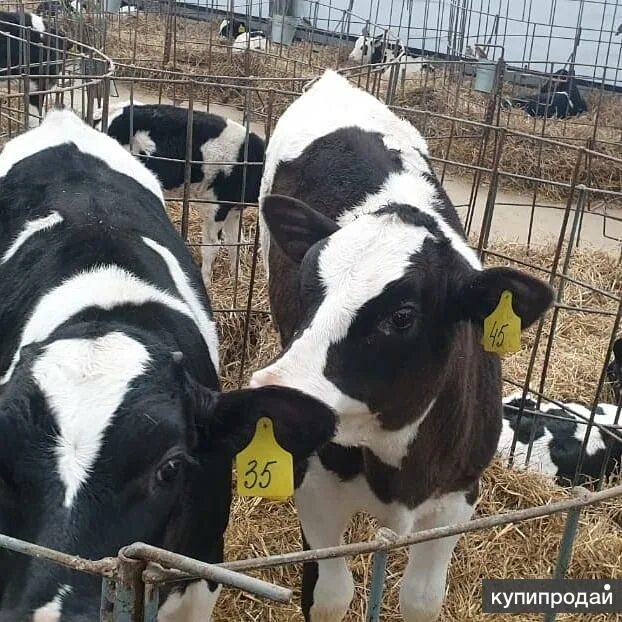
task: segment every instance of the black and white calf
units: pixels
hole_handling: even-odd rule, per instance
[[[257,202],[259,193],[264,157],[264,140],[252,132],[248,136],[248,149],[246,145],[247,130],[244,126],[218,115],[193,111],[192,149],[191,186],[194,197],[207,200],[211,203],[198,203],[203,220],[202,272],[205,283],[209,284],[213,261],[218,251],[218,244],[237,244],[241,212],[240,203]],[[165,105],[145,105],[134,103],[132,108],[129,103],[122,104],[109,115],[108,134],[137,156],[154,156],[141,159],[147,167],[156,174],[164,190],[181,197],[185,174],[186,142],[188,113],[186,109]],[[234,274],[238,255],[237,248],[229,247],[230,270]],[[179,160],[174,162],[153,158],[165,158]],[[244,166],[246,156],[251,164]],[[246,190],[242,196],[243,181]],[[130,139],[130,126],[133,133]]]
[[[589,110],[576,84],[574,73],[563,69],[556,72],[548,83],[541,87],[540,91],[537,95],[519,97],[512,99],[505,99],[503,105],[507,108],[519,108],[525,110],[531,117],[549,117],[564,118],[581,114]]]
[[[37,14],[0,11],[0,76],[29,74],[29,93],[28,123],[29,127],[37,126],[41,117],[45,101],[45,93],[35,94],[35,92],[48,90],[53,82],[52,76],[60,73],[65,53],[69,47],[63,33],[47,27],[42,18]],[[26,46],[28,35],[31,42]]]
[[[272,418],[279,442],[300,460],[334,433],[334,416],[322,403],[284,387],[219,393],[217,333],[199,271],[165,213],[162,193],[155,176],[112,139],[88,127],[69,111],[51,111],[39,127],[9,142],[0,155],[0,472],[0,533],[92,559],[116,554],[120,547],[141,540],[210,562],[221,562],[231,494],[231,457],[249,442],[259,415]],[[99,618],[100,579],[0,549],[0,621],[7,622],[90,622]],[[208,621],[219,589],[200,580],[162,594],[159,622]]]
[[[267,39],[265,35],[262,31],[252,31],[240,34],[235,39],[232,46],[233,52],[237,54],[247,50],[265,52],[267,49]]]
[[[366,510],[399,534],[469,519],[478,495],[479,476],[494,454],[501,427],[501,381],[499,357],[481,350],[482,320],[496,307],[502,290],[510,289],[524,328],[540,317],[552,301],[549,287],[527,275],[504,267],[484,270],[467,244],[457,213],[433,173],[425,140],[413,126],[397,117],[376,98],[356,88],[335,72],[328,72],[282,114],[268,146],[260,200],[262,250],[269,275],[269,293],[274,317],[285,350],[272,364],[252,376],[251,387],[274,385],[296,387],[322,400],[337,412],[337,431],[332,443],[311,458],[295,498],[306,543],[313,548],[338,544],[353,513]],[[457,538],[447,538],[414,546],[401,584],[401,613],[408,622],[435,621],[444,599],[447,569]],[[307,565],[303,578],[303,611],[310,622],[342,620],[353,595],[353,581],[344,559],[335,559]]]
[[[349,60],[356,63],[365,64],[383,64],[387,65],[383,70],[384,75],[388,73],[393,65],[398,66],[398,77],[406,79],[411,78],[424,72],[434,71],[433,66],[422,57],[409,56],[405,47],[398,43],[388,43],[383,35],[373,38],[369,36],[363,35],[356,40],[353,48],[349,55]]]
[[[528,468],[554,478],[559,484],[570,485],[574,479],[588,426],[580,422],[590,418],[590,409],[576,403],[564,403],[562,407],[543,400],[538,409],[536,398],[530,395],[526,398],[522,414],[519,419],[522,392],[504,398],[503,427],[497,450],[503,456],[509,457],[515,434],[517,438],[514,454],[514,463],[519,469],[525,465],[530,444]],[[619,471],[622,461],[622,443],[596,426],[590,430],[584,459],[579,473],[582,483],[592,482],[597,483],[602,475],[606,478]],[[610,428],[622,420],[615,405],[602,403],[598,405],[595,415],[595,423],[605,426],[622,439],[622,429]],[[609,452],[609,458],[605,464],[605,459]]]
[[[241,34],[247,32],[247,30],[245,22],[235,19],[231,19],[225,18],[221,23],[219,27],[219,36],[223,38],[227,38],[229,39],[234,38]]]

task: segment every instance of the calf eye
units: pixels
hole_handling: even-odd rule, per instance
[[[179,458],[173,458],[168,460],[160,466],[156,474],[156,479],[159,484],[165,486],[170,486],[176,481],[182,472],[183,468],[183,460]]]
[[[394,311],[391,317],[391,321],[393,325],[397,330],[402,331],[406,330],[412,326],[415,320],[415,314],[414,309],[408,307],[404,307],[395,311]]]

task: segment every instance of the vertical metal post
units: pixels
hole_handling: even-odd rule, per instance
[[[118,577],[116,587],[116,597],[113,610],[113,622],[143,622],[144,598],[144,586],[142,574],[146,566],[146,561],[130,559],[124,555],[123,551],[119,551],[119,556]]]
[[[372,575],[369,600],[366,619],[366,622],[379,622],[386,574],[387,558],[387,551],[377,551],[373,556]]]
[[[157,584],[151,583],[145,583],[144,602],[143,622],[157,622],[157,617],[159,606],[159,588]]]
[[[99,618],[100,622],[113,622],[113,611],[115,596],[115,584],[113,580],[108,578],[103,578],[102,583],[100,607],[100,614]]]
[[[567,514],[564,530],[561,541],[554,575],[554,579],[564,579],[572,557],[573,547],[578,527],[580,515],[582,507],[577,507],[570,510]],[[572,492],[575,497],[580,497],[590,493],[585,488],[579,487],[575,487]],[[550,611],[544,614],[544,622],[555,622],[556,616],[555,612]]]

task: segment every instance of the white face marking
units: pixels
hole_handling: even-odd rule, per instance
[[[46,31],[45,26],[43,19],[39,16],[35,14],[30,14],[32,21],[32,26],[33,30],[40,32],[44,32]]]
[[[206,310],[201,303],[190,283],[188,278],[175,257],[168,249],[149,238],[143,236],[144,243],[161,256],[166,265],[178,291],[186,305],[193,315],[195,323],[209,350],[212,363],[217,373],[219,369],[218,346],[218,336],[215,322],[211,319]]]
[[[349,60],[363,64],[364,63],[370,63],[372,57],[374,45],[374,38],[367,36],[359,36],[355,42],[352,50],[349,55]],[[365,44],[367,47],[365,51],[364,50]]]
[[[429,156],[427,143],[416,128],[407,121],[399,118],[374,96],[358,88],[334,71],[328,70],[311,88],[289,106],[279,120],[267,146],[264,171],[260,191],[260,207],[265,196],[271,193],[275,174],[280,163],[295,160],[314,141],[339,129],[350,127],[359,127],[367,131],[380,133],[387,148],[399,150],[405,163],[410,163],[410,168],[419,178],[421,172],[431,172],[421,155]],[[264,265],[268,270],[269,231],[260,213],[261,249]],[[410,196],[406,204],[411,204],[417,197]]]
[[[201,580],[189,584],[183,594],[177,591],[171,593],[159,609],[157,618],[158,622],[206,622],[210,620],[215,606],[222,588],[219,585],[213,593],[209,588],[206,582]]]
[[[147,168],[134,158],[115,140],[83,123],[73,112],[66,110],[53,110],[47,114],[41,125],[35,129],[18,136],[6,144],[0,156],[0,177],[5,176],[16,163],[43,150],[67,143],[74,144],[81,152],[89,154],[102,160],[112,169],[133,179],[150,191],[164,204],[161,188],[156,178]]]
[[[9,381],[19,360],[21,349],[28,344],[43,341],[61,324],[88,307],[98,307],[108,310],[124,304],[140,305],[150,303],[156,303],[170,308],[186,316],[196,323],[195,315],[185,302],[160,289],[117,266],[101,266],[77,274],[42,296],[23,329],[19,346],[7,371],[0,379],[0,385]],[[209,348],[211,335],[204,335]]]
[[[238,157],[239,150],[244,142],[246,135],[246,131],[243,126],[233,121],[227,119],[225,127],[220,135],[202,144],[200,150],[205,163],[202,167],[204,177],[202,185],[205,188],[210,185],[218,174],[222,172],[226,175],[230,174],[233,168],[233,164],[221,164],[224,162],[236,162]],[[213,162],[217,164],[209,164]]]
[[[47,216],[27,221],[20,232],[2,256],[0,260],[0,264],[5,263],[15,255],[28,239],[37,233],[48,230],[63,222],[63,217],[57,211],[53,211]]]
[[[105,430],[111,423],[116,411],[123,401],[132,381],[144,372],[150,360],[147,350],[141,343],[119,332],[114,332],[96,339],[73,339],[59,340],[46,347],[33,366],[33,377],[49,404],[59,429],[56,452],[58,473],[66,488],[64,506],[70,508],[77,493],[86,482],[99,453]]]
[[[55,597],[50,602],[34,611],[33,613],[32,622],[59,622],[62,609],[62,602],[65,596],[69,594],[72,590],[71,586],[67,585],[61,585]]]
[[[323,401],[337,412],[340,418],[357,415],[367,417],[371,413],[365,404],[344,394],[323,375],[329,347],[345,339],[356,314],[364,304],[381,293],[387,284],[403,277],[410,264],[411,257],[421,249],[426,238],[431,236],[426,229],[407,225],[396,214],[365,215],[334,233],[321,252],[319,260],[319,275],[324,288],[324,298],[313,318],[312,322],[275,363],[255,373],[251,380],[251,387],[275,384],[296,388]],[[350,438],[350,444],[358,444],[360,439]]]

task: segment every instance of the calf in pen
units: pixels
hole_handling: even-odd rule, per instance
[[[45,102],[45,94],[39,92],[50,88],[52,76],[60,73],[65,54],[70,46],[63,33],[47,27],[43,19],[39,15],[28,13],[16,13],[0,11],[0,74],[5,76],[26,74],[29,78],[29,88],[28,127],[38,126]]]
[[[299,461],[334,433],[334,415],[325,405],[288,388],[219,392],[217,335],[210,304],[190,253],[166,216],[162,192],[155,176],[112,139],[89,127],[70,111],[54,110],[39,127],[10,141],[0,155],[0,482],[0,533],[85,558],[114,557],[122,546],[141,541],[212,563],[223,561],[223,535],[228,521],[231,492],[231,458],[250,441],[259,417],[270,416],[278,442]],[[70,622],[99,619],[100,579],[0,549],[0,618],[3,622],[60,619]],[[196,581],[162,589],[158,621],[209,620],[219,587]]]
[[[567,486],[573,483],[578,466],[581,484],[599,484],[602,477],[607,478],[618,472],[622,463],[622,429],[616,427],[620,418],[617,405],[600,403],[596,410],[594,421],[597,426],[590,428],[585,457],[579,466],[582,446],[588,429],[585,422],[590,420],[591,411],[583,405],[572,403],[557,404],[542,400],[539,406],[535,397],[528,394],[523,402],[521,392],[504,398],[503,427],[498,446],[499,454],[509,457],[513,448],[514,464],[521,469],[529,456],[527,467],[553,478],[559,483]]]
[[[218,115],[194,110],[192,123],[191,184],[196,198],[208,201],[199,205],[203,220],[202,273],[204,281],[209,286],[213,261],[218,251],[217,244],[237,245],[241,213],[240,203],[256,203],[258,199],[264,158],[264,140],[255,134],[247,131],[244,126]],[[185,179],[186,142],[188,118],[188,110],[168,105],[146,105],[125,103],[115,109],[109,117],[108,134],[137,156],[148,156],[141,159],[148,168],[156,174],[164,189],[173,195],[179,196]],[[230,272],[235,275],[238,254],[237,247],[229,248]]]
[[[477,497],[480,475],[495,453],[501,426],[501,378],[499,356],[481,350],[482,320],[494,310],[504,289],[513,292],[513,304],[524,329],[541,317],[552,301],[552,290],[540,280],[508,268],[483,269],[475,253],[468,247],[457,213],[431,169],[426,142],[413,126],[395,116],[384,104],[330,70],[286,111],[277,124],[267,150],[260,202],[262,251],[269,276],[270,302],[284,351],[272,364],[252,374],[251,387],[274,385],[296,388],[322,400],[336,411],[338,422],[335,439],[311,458],[295,498],[306,544],[312,548],[337,545],[354,513],[366,510],[398,534],[469,520]],[[401,584],[400,607],[405,621],[430,622],[437,618],[444,598],[447,570],[457,538],[453,537],[414,546]],[[343,558],[307,564],[303,572],[303,611],[310,622],[343,619],[354,593],[353,579]]]

